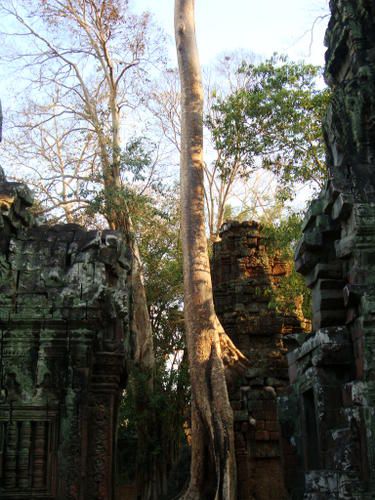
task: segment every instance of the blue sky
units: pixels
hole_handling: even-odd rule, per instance
[[[243,48],[259,54],[268,56],[275,52],[287,54],[294,59],[302,59],[315,64],[324,65],[324,51],[323,40],[327,19],[317,22],[313,34],[313,41],[310,51],[311,34],[310,30],[316,18],[327,13],[328,9],[328,0],[230,0],[196,0],[196,11],[197,33],[201,62],[206,65],[220,52]],[[154,13],[157,20],[169,34],[173,37],[173,18],[174,0],[134,0],[134,4],[140,9],[146,9]],[[174,49],[171,45],[172,56]]]
[[[323,38],[328,18],[316,23],[311,44],[311,29],[315,20],[328,12],[327,0],[196,0],[197,35],[201,61],[205,65],[209,65],[221,52],[242,49],[263,56],[270,56],[274,52],[288,54],[291,59],[298,60],[303,59],[307,62],[324,65],[324,53]],[[139,11],[148,10],[152,12],[158,22],[170,36],[169,52],[175,61],[174,37],[173,32],[174,0],[130,0],[129,4]],[[3,100],[5,111],[13,106],[22,97],[15,92],[18,88],[17,80],[14,79],[14,74],[10,74],[8,66],[4,64],[0,67],[3,76],[0,80],[0,96]]]

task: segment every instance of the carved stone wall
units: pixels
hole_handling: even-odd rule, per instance
[[[238,471],[238,497],[242,500],[279,500],[286,498],[281,467],[276,397],[284,392],[288,383],[287,363],[285,357],[286,348],[283,341],[284,335],[303,330],[307,325],[297,304],[293,314],[279,313],[271,306],[272,294],[280,281],[291,269],[276,255],[272,255],[267,250],[267,240],[262,237],[259,225],[255,222],[232,222],[224,225],[220,234],[222,240],[214,244],[213,269],[213,277],[215,308],[226,332],[251,362],[251,366],[236,388],[231,391],[230,397],[234,411],[236,448]]]
[[[313,295],[313,335],[288,356],[291,385],[289,395],[280,400],[280,413],[287,488],[292,499],[369,499],[375,497],[375,442],[373,432],[375,426],[375,174],[375,3],[367,0],[336,0],[330,2],[331,18],[326,36],[326,79],[332,90],[333,96],[326,120],[325,127],[330,175],[326,188],[312,204],[305,220],[303,237],[296,252],[296,268],[304,275]]]
[[[127,375],[126,362],[133,356],[128,320],[129,309],[128,276],[131,264],[127,250],[118,234],[111,231],[87,231],[77,225],[37,225],[29,211],[32,201],[28,190],[23,184],[0,182],[0,498],[6,500],[36,499],[87,500],[112,499],[116,427],[119,398]]]

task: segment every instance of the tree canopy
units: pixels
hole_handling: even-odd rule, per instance
[[[205,120],[212,134],[215,147],[220,153],[216,161],[221,177],[229,178],[238,159],[241,156],[241,167],[238,172],[240,177],[246,178],[257,169],[263,167],[276,175],[280,184],[282,198],[292,198],[296,183],[311,183],[316,189],[321,188],[326,178],[325,149],[321,127],[322,119],[329,100],[329,90],[319,87],[320,68],[307,64],[293,62],[284,57],[276,56],[258,64],[243,62],[238,71],[245,76],[243,86],[225,97],[217,96],[212,104],[212,112]]]

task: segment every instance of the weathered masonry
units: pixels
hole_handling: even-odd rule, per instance
[[[0,496],[2,500],[41,499],[78,500],[107,500],[112,498],[116,427],[119,398],[127,376],[126,361],[131,358],[132,349],[128,320],[129,309],[128,278],[130,262],[127,250],[117,233],[110,231],[86,231],[77,225],[37,226],[30,212],[32,200],[26,186],[1,179],[0,184]]]
[[[332,90],[333,94],[325,124],[330,180],[318,199],[312,203],[305,222],[303,236],[296,254],[296,269],[304,275],[313,295],[313,334],[298,348],[288,355],[291,385],[289,394],[280,400],[280,413],[287,484],[292,499],[375,499],[375,204],[375,2],[368,0],[333,0],[330,4],[332,14],[326,37],[326,79]]]
[[[232,222],[223,225],[220,235],[222,240],[214,244],[213,277],[215,307],[226,332],[251,362],[251,366],[236,388],[230,390],[230,399],[234,411],[236,450],[238,477],[238,498],[242,500],[281,500],[287,497],[284,486],[279,439],[279,426],[277,420],[277,396],[283,394],[288,384],[288,372],[285,354],[284,336],[298,332],[309,327],[303,317],[302,312],[296,303],[296,313],[278,312],[271,306],[272,292],[289,271],[288,266],[277,254],[271,254],[267,246],[267,239],[263,236],[259,225],[255,222]]]

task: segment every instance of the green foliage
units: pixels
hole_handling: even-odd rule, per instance
[[[147,143],[144,138],[137,137],[131,139],[125,146],[125,147],[121,153],[121,173],[126,176],[128,181],[146,181],[146,173],[154,161],[152,160],[155,147],[153,144]]]
[[[185,436],[183,431],[189,397],[189,390],[187,363],[183,359],[178,368],[168,372],[163,364],[158,362],[154,376],[154,387],[152,392],[149,388],[149,378],[147,374],[135,367],[132,371],[120,408],[118,437],[120,443],[119,470],[122,480],[131,481],[135,479],[136,463],[142,467],[146,467],[150,460],[150,456],[157,457],[159,463],[164,465],[166,472],[169,472],[178,456],[178,452],[185,442]],[[142,447],[139,447],[139,429],[152,429],[152,434],[145,436],[146,440]],[[147,394],[143,405],[141,396]]]
[[[295,271],[294,264],[294,250],[298,241],[301,236],[302,215],[297,213],[292,213],[287,217],[283,218],[276,224],[267,223],[263,225],[263,234],[268,238],[267,245],[268,250],[271,254],[277,254],[290,265],[291,272],[286,276],[281,278],[277,289],[272,294],[270,306],[275,308],[277,311],[290,313],[295,310],[295,299],[302,296],[302,310],[305,318],[311,319],[311,292],[306,286],[303,277]]]
[[[185,349],[182,306],[183,298],[182,257],[179,233],[179,213],[178,190],[175,185],[171,188],[158,184],[151,184],[143,192],[128,184],[124,184],[121,188],[103,190],[97,194],[91,208],[106,216],[107,211],[115,210],[118,215],[124,210],[129,210],[142,261],[148,306],[153,333],[155,362],[153,377],[153,391],[149,386],[150,380],[149,375],[134,366],[120,407],[119,446],[119,461],[120,481],[133,481],[137,470],[146,470],[156,457],[157,466],[168,475],[178,457],[178,453],[184,441],[183,425],[188,405],[189,391],[187,368],[184,358]],[[122,176],[134,177],[135,182],[146,180],[144,174],[149,169],[152,157],[143,147],[142,143],[135,141],[122,155]],[[149,434],[143,434],[142,429],[148,429]]]
[[[246,75],[244,86],[225,98],[214,98],[213,111],[206,119],[206,123],[212,133],[216,149],[221,152],[218,165],[223,177],[230,175],[229,167],[237,157],[241,156],[243,164],[241,175],[245,176],[261,166],[276,174],[283,189],[281,194],[285,198],[292,198],[296,183],[313,182],[316,187],[321,187],[326,177],[325,158],[325,148],[321,126],[322,120],[329,101],[329,89],[318,89],[317,82],[322,70],[318,67],[302,63],[296,63],[276,55],[270,59],[259,64],[249,64],[243,63],[239,70]]]
[[[272,253],[279,252],[282,258],[292,259],[294,255],[294,249],[301,236],[301,227],[303,219],[303,215],[301,213],[291,212],[288,216],[280,218],[279,222],[275,224],[271,224],[261,220],[263,227],[263,233],[268,239],[267,247]]]
[[[133,481],[137,469],[146,470],[155,458],[165,477],[169,476],[185,443],[183,428],[189,405],[189,380],[187,366],[185,359],[185,344],[183,322],[182,255],[179,234],[178,190],[165,190],[161,196],[140,196],[133,192],[126,198],[133,220],[142,259],[148,305],[153,332],[155,363],[153,392],[148,389],[149,379],[143,371],[133,368],[120,409],[119,446],[120,451],[119,466],[122,481]],[[149,429],[151,433],[143,436],[140,447],[139,437],[142,433],[142,429]],[[142,394],[147,396],[142,404]]]
[[[142,138],[137,137],[130,140],[120,153],[120,169],[121,181],[120,186],[105,187],[102,173],[92,176],[92,182],[81,191],[81,196],[90,202],[85,214],[92,217],[99,214],[108,220],[113,219],[113,213],[117,214],[117,218],[121,222],[121,214],[128,211],[130,215],[135,231],[134,237],[138,239],[143,231],[143,224],[153,221],[160,211],[155,198],[161,194],[165,195],[165,189],[157,177],[153,176],[155,145]]]
[[[85,194],[92,199],[87,213],[92,214],[100,214],[108,219],[113,210],[121,218],[121,213],[128,211],[131,217],[134,233],[142,259],[146,290],[151,320],[155,337],[156,357],[159,349],[163,353],[171,353],[176,349],[181,349],[183,332],[182,305],[183,296],[182,253],[180,241],[179,202],[179,191],[177,186],[168,187],[162,184],[158,179],[152,180],[153,158],[153,145],[140,138],[135,138],[129,141],[121,153],[121,176],[123,181],[121,186],[91,190]],[[143,183],[150,178],[146,188]]]
[[[182,337],[182,304],[183,296],[182,253],[180,239],[179,205],[178,196],[178,190],[167,189],[159,198],[157,207],[148,205],[147,210],[137,217],[136,226],[139,233],[139,245],[143,261],[147,295],[154,334],[159,342],[165,343],[162,349],[167,348],[166,343],[169,343],[169,334],[175,338],[170,343],[180,349],[180,343],[174,336]]]

